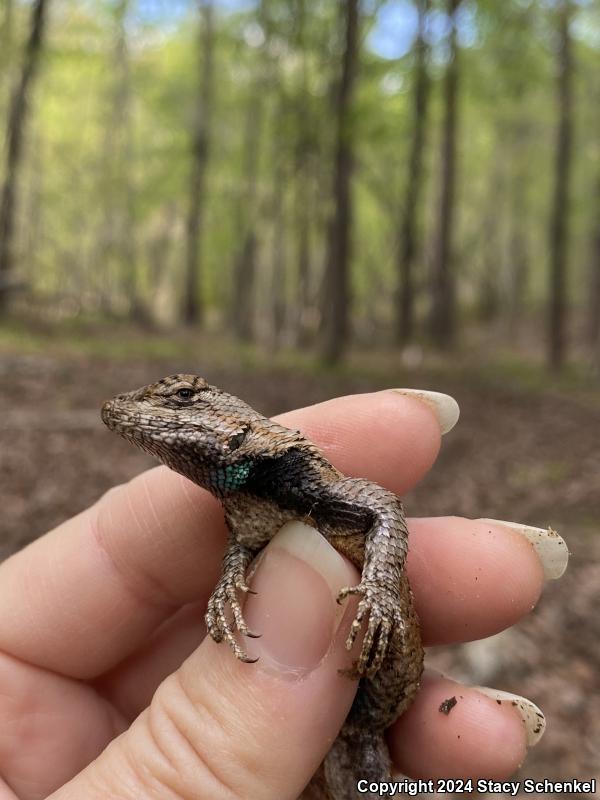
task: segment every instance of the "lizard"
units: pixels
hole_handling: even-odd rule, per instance
[[[360,598],[347,638],[346,647],[351,651],[364,632],[357,657],[345,674],[359,681],[354,703],[338,736],[302,797],[324,800],[354,800],[359,779],[378,782],[390,779],[391,764],[383,733],[410,704],[418,689],[424,661],[420,629],[405,568],[408,546],[408,531],[401,501],[395,494],[366,479],[344,476],[326,458],[319,448],[304,436],[258,413],[243,401],[195,375],[178,374],[108,400],[102,407],[102,420],[112,430],[214,495],[222,504],[229,535],[220,578],[208,602],[205,619],[208,633],[216,642],[226,642],[240,661],[252,662],[240,643],[240,636],[253,636],[244,619],[241,600],[248,591],[247,571],[253,559],[287,521],[299,519],[316,528],[336,550],[348,558],[361,572],[360,583],[340,590],[338,604],[353,594]]]

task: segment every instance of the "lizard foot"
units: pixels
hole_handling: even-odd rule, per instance
[[[379,670],[387,653],[391,634],[394,628],[400,628],[404,625],[399,609],[399,601],[376,583],[363,581],[358,586],[341,589],[336,602],[341,603],[347,597],[353,595],[362,595],[359,605],[346,642],[346,647],[349,651],[354,644],[363,624],[364,619],[368,616],[367,626],[358,660],[349,672],[354,677],[365,677],[372,678]]]
[[[259,638],[260,634],[256,634],[249,629],[244,619],[241,605],[238,598],[237,592],[256,594],[247,585],[243,575],[238,574],[228,575],[223,574],[209,600],[205,620],[208,632],[215,642],[226,641],[229,645],[238,659],[247,663],[254,663],[257,659],[250,658],[237,641],[235,635],[236,630],[242,634],[251,638]],[[229,609],[232,614],[227,614]]]

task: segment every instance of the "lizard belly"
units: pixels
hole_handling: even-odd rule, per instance
[[[230,531],[237,541],[245,546],[257,551],[265,547],[272,538],[285,523],[295,519],[302,519],[296,511],[283,509],[274,502],[269,500],[239,493],[224,502],[226,522]]]
[[[233,499],[224,501],[226,519],[228,527],[238,542],[256,551],[263,548],[286,522],[298,520],[315,528],[323,535],[336,550],[345,556],[361,571],[364,560],[364,530],[360,528],[352,529],[345,525],[336,525],[333,519],[319,519],[319,515],[311,515],[310,510],[310,502],[307,502],[305,511],[302,507],[286,509],[280,503],[250,495],[239,493]]]
[[[345,534],[341,534],[333,532],[325,535],[330,544],[339,552],[348,558],[357,569],[361,572],[364,561],[365,544],[364,539],[364,533],[360,532]]]

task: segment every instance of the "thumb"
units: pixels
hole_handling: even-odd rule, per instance
[[[258,594],[248,597],[243,611],[250,628],[263,636],[242,643],[258,662],[250,665],[236,659],[226,644],[216,645],[208,636],[183,665],[160,685],[148,709],[87,768],[51,796],[52,800],[112,798],[177,800],[255,798],[259,800],[296,800],[327,753],[352,703],[357,684],[337,672],[350,665],[351,657],[343,646],[355,608],[342,608],[334,602],[341,587],[357,583],[357,571],[314,529],[297,522],[287,524],[262,552],[250,584]]]

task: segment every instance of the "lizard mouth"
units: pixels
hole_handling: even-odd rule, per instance
[[[172,445],[173,441],[169,434],[171,433],[169,426],[161,423],[161,419],[157,418],[151,421],[138,402],[126,396],[118,396],[102,404],[101,417],[104,423],[108,428],[147,452],[156,457],[159,445],[163,444]]]

